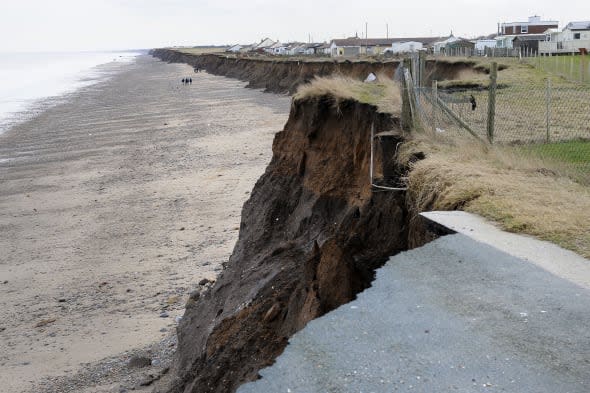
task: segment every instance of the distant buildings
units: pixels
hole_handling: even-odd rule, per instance
[[[527,21],[498,23],[497,33],[475,39],[466,39],[453,36],[443,37],[381,38],[359,38],[358,36],[341,39],[333,39],[328,43],[309,43],[293,42],[285,43],[267,38],[251,45],[234,45],[228,48],[226,52],[237,53],[255,53],[279,56],[326,56],[347,58],[369,55],[399,54],[426,51],[433,54],[470,56],[474,55],[505,56],[521,56],[541,54],[552,54],[590,52],[590,21],[569,22],[560,32],[558,28],[558,21],[543,20],[538,16],[530,16]]]
[[[590,21],[579,21],[568,23],[561,32],[556,29],[550,29],[544,32],[544,39],[539,44],[539,54],[571,54],[584,52],[586,53],[590,52]]]

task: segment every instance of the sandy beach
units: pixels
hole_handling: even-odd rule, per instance
[[[125,65],[112,78],[76,92],[63,102],[25,123],[19,124],[0,136],[0,368],[0,392],[100,391],[94,387],[70,387],[62,381],[108,357],[125,363],[134,351],[169,338],[172,352],[175,327],[189,293],[200,288],[204,278],[213,281],[230,254],[237,237],[242,205],[270,159],[273,135],[283,127],[288,115],[290,98],[246,89],[243,82],[196,72],[186,65],[166,64],[144,55],[133,63]],[[192,86],[181,86],[183,76],[192,76]],[[120,390],[118,382],[107,389]]]

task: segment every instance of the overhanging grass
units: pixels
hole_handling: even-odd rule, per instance
[[[378,75],[378,79],[376,82],[366,83],[349,77],[337,76],[315,78],[310,84],[301,85],[294,96],[296,100],[314,96],[330,95],[336,99],[336,101],[343,99],[352,99],[364,103],[376,106],[381,112],[399,114],[401,110],[401,99],[399,85],[388,77]]]

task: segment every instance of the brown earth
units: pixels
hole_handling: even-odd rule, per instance
[[[268,92],[293,94],[300,84],[308,83],[315,77],[323,77],[333,75],[340,75],[363,80],[371,73],[393,77],[399,65],[399,60],[372,61],[362,60],[324,60],[306,61],[286,59],[263,59],[238,58],[221,54],[208,54],[196,55],[184,53],[171,49],[155,49],[150,53],[154,56],[168,62],[177,63],[185,63],[205,70],[210,73],[235,78],[249,82],[248,87],[263,89]],[[429,60],[426,64],[426,85],[430,84],[432,80],[454,80],[461,79],[468,75],[486,73],[486,69],[476,66],[474,62],[463,61],[457,62],[451,62],[443,60]]]
[[[170,392],[232,392],[243,382],[256,379],[258,370],[272,363],[284,348],[289,337],[311,320],[353,299],[357,293],[368,287],[373,278],[373,271],[390,256],[407,248],[407,217],[404,192],[375,192],[369,184],[370,127],[374,123],[377,131],[398,129],[398,120],[377,112],[374,107],[347,100],[336,106],[330,97],[317,97],[294,102],[285,129],[276,135],[273,145],[273,158],[264,175],[257,183],[243,210],[239,239],[225,269],[213,287],[206,293],[191,297],[178,331],[179,345],[175,367],[176,380]],[[383,172],[396,172],[386,168]]]

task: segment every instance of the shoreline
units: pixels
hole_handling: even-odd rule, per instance
[[[102,54],[104,59],[95,59],[98,63],[90,66],[85,64],[76,70],[68,70],[65,75],[66,80],[62,80],[60,84],[54,84],[49,87],[45,86],[47,77],[34,81],[28,81],[21,89],[28,92],[27,97],[14,97],[9,101],[3,101],[3,105],[12,108],[0,112],[0,135],[17,125],[31,119],[49,109],[60,104],[69,102],[80,90],[105,81],[123,70],[125,66],[133,62],[142,53],[129,51],[119,52],[101,52],[43,53],[0,53],[0,57],[12,55],[28,58],[32,56],[55,56],[58,60],[62,56],[72,57],[72,61],[78,57]],[[119,56],[106,62],[106,55]],[[28,89],[34,84],[34,93]],[[13,79],[19,79],[17,75],[12,75]],[[22,64],[26,68],[32,64]],[[14,67],[11,74],[15,74]],[[59,78],[65,78],[61,74]],[[9,66],[8,71],[12,70]]]
[[[83,370],[80,363],[91,363],[157,342],[173,332],[189,293],[198,288],[203,277],[213,281],[232,251],[237,235],[241,206],[270,159],[272,138],[287,119],[290,99],[242,88],[245,83],[204,73],[196,75],[188,65],[167,65],[148,56],[139,56],[136,62],[107,80],[77,91],[70,102],[59,104],[1,135],[0,161],[0,178],[4,186],[0,192],[1,248],[9,251],[0,259],[1,339],[2,388],[9,392],[25,391],[34,387],[52,391],[49,379]],[[191,87],[181,87],[180,78],[191,74],[194,82]]]

